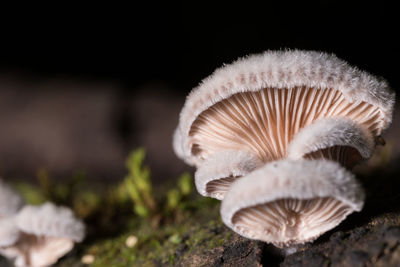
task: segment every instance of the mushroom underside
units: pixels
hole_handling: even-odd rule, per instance
[[[256,92],[238,93],[213,105],[198,116],[191,126],[189,134],[189,139],[192,155],[200,161],[221,150],[239,150],[246,148],[256,155],[265,162],[282,158],[286,155],[287,146],[300,129],[311,124],[317,120],[325,118],[343,117],[353,120],[367,129],[375,136],[380,134],[383,127],[382,113],[379,108],[365,102],[359,101],[352,103],[347,100],[340,91],[333,89],[318,89],[306,87],[297,87],[290,89],[284,89],[266,88]]]
[[[264,164],[255,156],[245,151],[229,151],[221,151],[212,155],[203,162],[198,168],[195,174],[195,181],[196,187],[200,194],[222,200],[225,194],[229,189],[232,183],[239,177],[246,175]]]
[[[348,216],[354,210],[341,201],[332,197],[317,198],[308,199],[297,199],[289,198],[281,199],[271,202],[248,207],[241,209],[234,213],[231,220],[234,229],[240,234],[249,238],[261,240],[275,245],[281,247],[307,242],[315,239],[323,233],[333,228]]]
[[[306,159],[324,159],[337,161],[339,163],[349,169],[353,168],[353,167],[363,159],[361,155],[358,150],[352,147],[348,146],[333,146],[308,153],[303,156]]]
[[[235,180],[239,178],[240,177],[226,177],[224,178],[217,179],[211,181],[206,184],[206,191],[208,195],[214,198],[222,200],[229,189]]]
[[[349,168],[362,161],[371,157],[375,146],[371,133],[362,126],[357,124],[351,120],[343,118],[328,118],[326,119],[321,119],[301,129],[289,144],[287,150],[287,158],[292,159],[299,159],[303,158],[314,159],[327,159],[336,161]]]
[[[227,192],[221,205],[221,215],[225,224],[239,234],[245,237],[264,241],[280,247],[303,243],[314,240],[325,232],[335,227],[351,213],[362,209],[365,196],[363,188],[351,173],[335,161],[320,159],[311,160],[307,159],[282,160],[269,163],[236,181]]]
[[[312,160],[314,159],[321,160],[319,159],[331,160],[335,161],[339,163],[349,169],[353,168],[356,164],[363,160],[363,159],[358,150],[352,147],[348,146],[333,146],[330,147],[311,152],[304,155],[303,158]],[[205,186],[206,196],[209,196],[221,200],[223,199],[226,193],[237,179],[241,179],[242,176],[232,176],[228,177],[224,177],[209,181]]]
[[[71,239],[59,237],[38,236],[24,233],[22,233],[17,243],[16,243],[11,246],[0,248],[0,253],[8,258],[14,259],[15,266],[49,266],[55,263],[61,257],[69,252],[73,247],[74,243]]]

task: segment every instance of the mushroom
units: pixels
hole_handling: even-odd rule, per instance
[[[4,182],[0,178],[0,251],[2,247],[8,246],[16,242],[19,236],[19,231],[15,224],[15,215],[18,211],[23,206],[24,202],[21,197]]]
[[[375,146],[370,132],[360,125],[349,119],[345,118],[330,118],[319,120],[308,126],[300,130],[289,144],[287,154],[287,159],[299,159],[303,158],[316,159],[328,159],[335,160],[345,166],[350,168],[361,161],[370,158]],[[238,178],[244,176],[262,165],[261,161],[251,153],[243,151],[221,151],[212,155],[203,162],[196,171],[195,178],[197,190],[201,195],[211,197],[222,200],[225,194],[229,189],[230,185]]]
[[[48,266],[55,263],[61,257],[70,251],[73,247],[75,242],[81,242],[84,236],[84,224],[74,216],[70,209],[63,207],[57,207],[51,203],[46,203],[40,206],[26,206],[15,216],[15,223],[20,233],[18,239],[9,246],[0,247],[0,253],[8,258],[13,259],[16,266]]]
[[[24,204],[24,202],[21,197],[4,182],[0,179],[0,220],[5,217],[7,217],[15,214]]]
[[[307,158],[311,159],[320,158],[335,160],[345,166],[350,168],[361,161],[371,157],[375,146],[371,133],[362,126],[347,118],[330,118],[317,121],[299,131],[289,144],[287,154],[287,159],[296,159]]]
[[[244,176],[263,164],[262,162],[252,154],[245,151],[222,151],[212,155],[204,161],[202,165],[197,170],[195,174],[195,181],[198,192],[204,196],[212,197],[220,200],[224,198],[225,193],[229,190],[230,185],[239,177]]]
[[[18,240],[19,236],[19,230],[17,226],[15,224],[15,217],[13,216],[11,217],[1,218],[0,221],[0,256],[1,254],[1,248],[9,246],[13,244]]]
[[[249,151],[264,162],[280,159],[286,156],[287,146],[299,130],[320,119],[335,117],[349,118],[367,129],[374,137],[380,136],[383,130],[390,124],[394,102],[394,95],[385,81],[349,65],[333,55],[318,52],[293,50],[295,51],[268,51],[262,54],[247,57],[218,69],[190,93],[181,112],[179,124],[175,132],[173,144],[176,154],[188,163],[198,167],[210,156],[224,150]]]
[[[334,161],[324,160],[303,160],[283,160],[269,163],[235,182],[226,194],[221,207],[221,215],[224,223],[236,232],[245,237],[265,241],[279,247],[284,247],[311,241],[327,231],[335,227],[351,213],[362,209],[364,200],[364,191],[353,175]]]

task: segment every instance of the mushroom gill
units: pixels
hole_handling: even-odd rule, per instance
[[[385,81],[351,66],[333,55],[318,52],[293,50],[295,51],[267,51],[262,54],[250,56],[219,68],[190,93],[180,114],[179,124],[175,132],[173,146],[177,155],[191,165],[199,166],[207,157],[221,150],[248,150],[264,162],[280,159],[286,156],[287,146],[299,130],[320,119],[338,117],[347,118],[364,127],[376,138],[390,124],[394,103],[394,94]]]
[[[255,92],[238,93],[213,105],[198,116],[191,126],[189,134],[192,146],[192,154],[197,157],[204,158],[221,150],[239,150],[245,148],[250,150],[264,162],[280,159],[286,156],[287,146],[296,134],[303,128],[320,119],[332,117],[342,117],[351,119],[364,126],[374,135],[379,135],[383,126],[382,115],[378,107],[372,105],[362,101],[352,103],[347,100],[340,91],[332,89],[318,89],[306,87],[298,87],[291,89],[280,89],[268,88]]]
[[[301,199],[288,198],[276,200],[272,202],[258,205],[242,209],[235,213],[232,219],[232,223],[237,231],[252,239],[256,239],[271,243],[279,247],[283,247],[306,242],[313,240],[323,233],[339,224],[348,214],[352,213],[352,209],[341,201],[331,197],[325,197],[323,198]]]
[[[14,260],[14,265],[18,267],[35,266],[49,266],[52,264],[56,263],[59,258],[69,252],[74,247],[74,241],[69,238],[43,236],[39,236],[31,234],[21,233],[17,242],[11,246],[0,248],[0,254],[2,254],[6,257]]]
[[[198,192],[204,196],[207,196],[222,200],[225,194],[229,189],[232,183],[239,177],[241,177],[249,173],[262,165],[262,162],[252,154],[245,151],[221,151],[216,153],[203,162],[203,163],[197,170],[195,174],[195,181]]]
[[[8,258],[13,260],[16,266],[49,266],[55,263],[61,257],[71,250],[76,242],[82,241],[84,234],[84,225],[80,220],[75,217],[70,209],[63,207],[57,207],[51,203],[46,203],[39,206],[32,206],[28,205],[22,208],[14,218],[14,224],[19,232],[18,238],[8,245],[0,248],[0,253]]]
[[[236,181],[226,194],[221,207],[221,215],[225,224],[236,232],[248,238],[260,240],[282,247],[312,241],[325,232],[335,227],[351,213],[355,211],[360,211],[363,205],[364,197],[364,192],[352,174],[335,162],[326,160],[313,160],[301,159],[299,160],[283,160],[269,163]]]
[[[346,118],[330,118],[319,120],[308,126],[303,128],[298,132],[290,143],[287,150],[287,159],[298,159],[302,158],[313,159],[327,159],[336,161],[349,168],[351,168],[358,163],[371,157],[375,146],[371,133],[367,129],[351,120]]]
[[[356,165],[362,161],[363,159],[358,150],[352,147],[348,146],[333,146],[330,147],[311,152],[304,155],[304,158],[309,159],[326,159],[336,161],[347,168],[352,169]]]

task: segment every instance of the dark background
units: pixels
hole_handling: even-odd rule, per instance
[[[126,90],[135,90],[138,86],[151,80],[161,80],[171,83],[174,89],[185,94],[203,78],[210,74],[215,68],[248,54],[261,52],[268,49],[294,48],[332,52],[351,63],[388,79],[394,88],[398,88],[397,61],[399,57],[398,25],[398,16],[394,6],[383,1],[368,2],[322,0],[289,2],[267,1],[254,2],[246,1],[236,5],[231,2],[218,2],[188,1],[172,4],[151,1],[144,5],[116,6],[75,6],[45,7],[40,11],[27,9],[23,12],[19,11],[14,15],[9,15],[6,9],[2,12],[11,19],[3,19],[0,58],[0,69],[8,71],[20,71],[42,75],[78,75],[95,79],[118,79],[126,84]]]
[[[0,176],[7,179],[32,178],[38,169],[45,168],[56,177],[65,177],[80,169],[87,171],[91,177],[110,180],[124,176],[124,159],[133,148],[144,145],[148,151],[148,161],[156,178],[160,180],[175,177],[184,170],[191,170],[174,155],[171,148],[171,136],[177,124],[179,112],[189,91],[218,67],[245,55],[262,52],[269,49],[295,49],[316,50],[334,53],[354,65],[387,79],[394,90],[398,91],[400,87],[398,68],[400,46],[397,8],[384,1],[368,2],[322,0],[318,1],[277,2],[267,1],[257,2],[243,1],[239,4],[218,2],[190,1],[178,3],[148,1],[144,3],[132,3],[128,6],[110,5],[95,5],[23,6],[16,9],[2,8],[0,18]]]

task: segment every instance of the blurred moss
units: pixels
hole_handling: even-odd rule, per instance
[[[193,183],[192,178],[190,173],[186,172],[179,177],[178,182],[178,187],[180,191],[183,196],[187,196],[190,195],[193,191]]]
[[[168,241],[174,244],[179,244],[183,241],[182,240],[181,236],[177,233],[176,233],[172,235],[168,238]]]
[[[179,224],[172,221],[163,224],[162,227],[153,227],[146,218],[136,217],[132,217],[132,224],[118,235],[97,240],[91,244],[86,244],[82,250],[80,255],[84,255],[89,254],[94,256],[95,260],[91,266],[103,267],[106,266],[174,266],[177,260],[186,257],[190,257],[195,250],[204,251],[208,251],[220,247],[226,242],[230,242],[233,236],[230,230],[223,226],[222,222],[218,219],[219,208],[216,201],[204,201],[204,197],[196,196],[187,200],[190,207],[197,207],[196,211],[190,211],[184,216],[184,220]],[[126,240],[132,235],[136,236],[138,240],[136,245],[132,247],[126,246]],[[66,259],[64,265],[64,261],[60,262],[60,266],[66,266],[72,263]],[[219,233],[217,236],[215,232]]]
[[[191,175],[188,173],[183,173],[178,179],[177,186],[171,189],[167,193],[167,204],[164,210],[168,214],[166,215],[171,215],[171,213],[175,213],[175,217],[181,217],[181,213],[185,210],[187,206],[186,204],[188,197],[192,194],[193,190],[193,181]]]
[[[75,212],[78,216],[82,218],[86,218],[88,217],[96,211],[100,206],[102,201],[101,202],[101,197],[93,192],[87,191],[86,191],[79,194],[74,198],[73,203],[73,208]]]
[[[32,184],[22,183],[16,183],[14,186],[16,190],[20,193],[27,203],[33,205],[38,205],[43,203],[47,201],[47,199],[45,195],[40,191],[38,186],[30,185]]]
[[[181,199],[181,192],[177,189],[174,188],[174,189],[169,190],[167,194],[167,207],[166,207],[168,211],[170,211],[175,210],[178,206]]]
[[[152,194],[151,174],[150,170],[147,166],[143,166],[144,159],[146,154],[144,148],[140,148],[131,152],[128,157],[126,161],[126,165],[128,172],[120,189],[119,193],[122,194],[121,198],[127,198],[123,196],[125,193],[132,201],[134,206],[133,209],[136,214],[142,217],[147,217],[151,216],[154,211],[156,207],[156,203],[155,199]]]
[[[150,168],[144,165],[146,152],[142,147],[131,152],[126,160],[127,174],[117,185],[98,188],[86,183],[86,176],[84,172],[77,172],[61,182],[55,182],[45,169],[40,169],[37,173],[37,185],[21,183],[15,185],[17,190],[22,193],[29,204],[40,204],[46,201],[51,201],[57,204],[71,207],[77,215],[85,220],[88,232],[84,243],[78,246],[77,254],[67,257],[60,262],[60,266],[82,265],[79,259],[84,255],[90,254],[95,256],[94,266],[147,266],[170,265],[174,263],[176,259],[175,251],[189,244],[198,244],[199,235],[193,235],[195,239],[188,237],[187,233],[199,227],[199,222],[217,217],[218,211],[217,201],[207,198],[200,197],[194,194],[194,184],[191,174],[185,173],[178,177],[175,184],[157,188],[157,196],[152,185]],[[125,242],[130,235],[138,236],[138,243],[133,247],[128,247]],[[210,238],[211,232],[205,237]],[[76,257],[72,261],[71,257]]]
[[[182,174],[178,179],[176,186],[160,195],[156,198],[153,192],[153,186],[151,180],[151,172],[148,166],[144,166],[145,151],[142,147],[131,152],[127,158],[126,165],[128,172],[123,181],[115,192],[119,195],[115,196],[119,201],[124,202],[131,201],[134,213],[143,218],[149,218],[152,224],[154,225],[158,224],[163,217],[168,216],[168,219],[181,217],[180,213],[185,206],[181,203],[193,193],[193,181],[191,175],[187,173]]]

